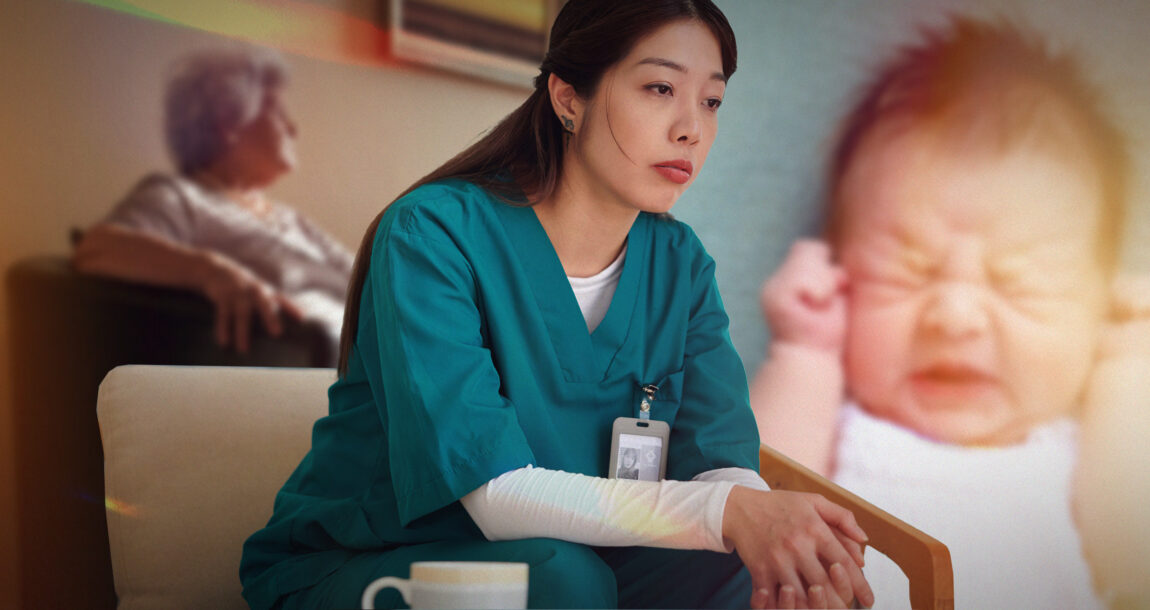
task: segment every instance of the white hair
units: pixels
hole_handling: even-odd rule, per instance
[[[196,53],[178,62],[167,87],[165,98],[165,133],[170,155],[181,173],[190,174],[208,166],[228,149],[227,135],[242,127],[259,116],[268,91],[286,83],[288,74],[286,63],[278,54],[266,49],[245,46]]]

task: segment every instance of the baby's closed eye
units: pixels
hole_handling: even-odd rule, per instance
[[[869,284],[890,289],[914,290],[926,287],[936,274],[936,266],[924,255],[907,253],[897,256],[875,256],[864,258],[853,268],[848,270],[852,283]]]
[[[997,293],[1007,297],[1020,297],[1033,296],[1042,292],[1043,288],[1048,288],[1049,281],[1044,280],[1032,272],[1028,273],[1021,268],[1001,267],[996,268],[992,267],[989,273],[989,283]]]
[[[987,276],[989,285],[1001,296],[1016,299],[1061,299],[1075,296],[1077,290],[1086,289],[1084,282],[1087,278],[1073,265],[1044,263],[1018,258],[1012,258],[995,261],[988,265]]]

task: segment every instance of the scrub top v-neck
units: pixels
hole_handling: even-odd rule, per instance
[[[346,373],[329,389],[329,414],[315,424],[311,451],[281,489],[271,521],[245,543],[241,574],[249,603],[267,606],[280,596],[314,584],[361,551],[385,552],[400,546],[455,539],[484,539],[457,499],[503,473],[529,465],[601,477],[607,476],[611,424],[619,416],[637,417],[643,384],[658,385],[651,417],[671,424],[667,479],[687,480],[702,471],[727,467],[757,468],[758,433],[749,407],[745,372],[730,341],[714,277],[714,263],[688,226],[671,219],[640,212],[627,237],[627,253],[615,293],[602,323],[590,334],[560,261],[533,209],[500,201],[478,185],[454,180],[422,186],[389,206],[378,227],[361,301],[358,328]]]
[[[594,332],[588,332],[585,321],[560,260],[533,209],[529,207],[504,205],[496,209],[509,235],[517,236],[512,244],[530,284],[537,306],[543,317],[557,361],[567,382],[596,382],[606,378],[614,357],[622,346],[630,328],[638,294],[638,276],[650,253],[645,249],[624,258],[621,274],[606,314]],[[641,218],[635,222],[628,234],[627,244],[644,244],[648,238],[647,218]]]

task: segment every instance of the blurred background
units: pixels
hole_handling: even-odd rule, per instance
[[[95,223],[144,173],[170,169],[161,134],[161,95],[171,63],[188,52],[243,40],[282,51],[294,72],[285,99],[300,128],[298,171],[278,182],[272,191],[354,249],[370,219],[401,190],[468,144],[523,100],[527,90],[487,78],[474,77],[397,58],[389,49],[389,0],[202,0],[194,3],[171,0],[8,0],[0,10],[0,271],[31,255],[69,252],[69,231]],[[758,307],[758,288],[797,236],[817,232],[823,194],[824,162],[837,121],[863,78],[893,48],[915,36],[917,25],[936,23],[951,12],[1011,18],[1044,33],[1056,47],[1074,49],[1111,101],[1111,112],[1129,136],[1134,159],[1134,180],[1124,259],[1127,268],[1150,271],[1150,78],[1144,65],[1150,54],[1150,4],[1140,0],[857,0],[716,0],[736,29],[740,60],[720,113],[720,133],[706,167],[673,213],[693,226],[717,262],[721,292],[730,315],[732,336],[748,370],[757,367],[768,337]],[[18,598],[12,425],[10,362],[21,356],[10,349],[6,297],[0,288],[0,571],[0,607],[14,607]]]

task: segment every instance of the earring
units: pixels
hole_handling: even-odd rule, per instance
[[[574,133],[574,123],[572,119],[564,115],[561,115],[561,119],[565,132],[572,134]]]

